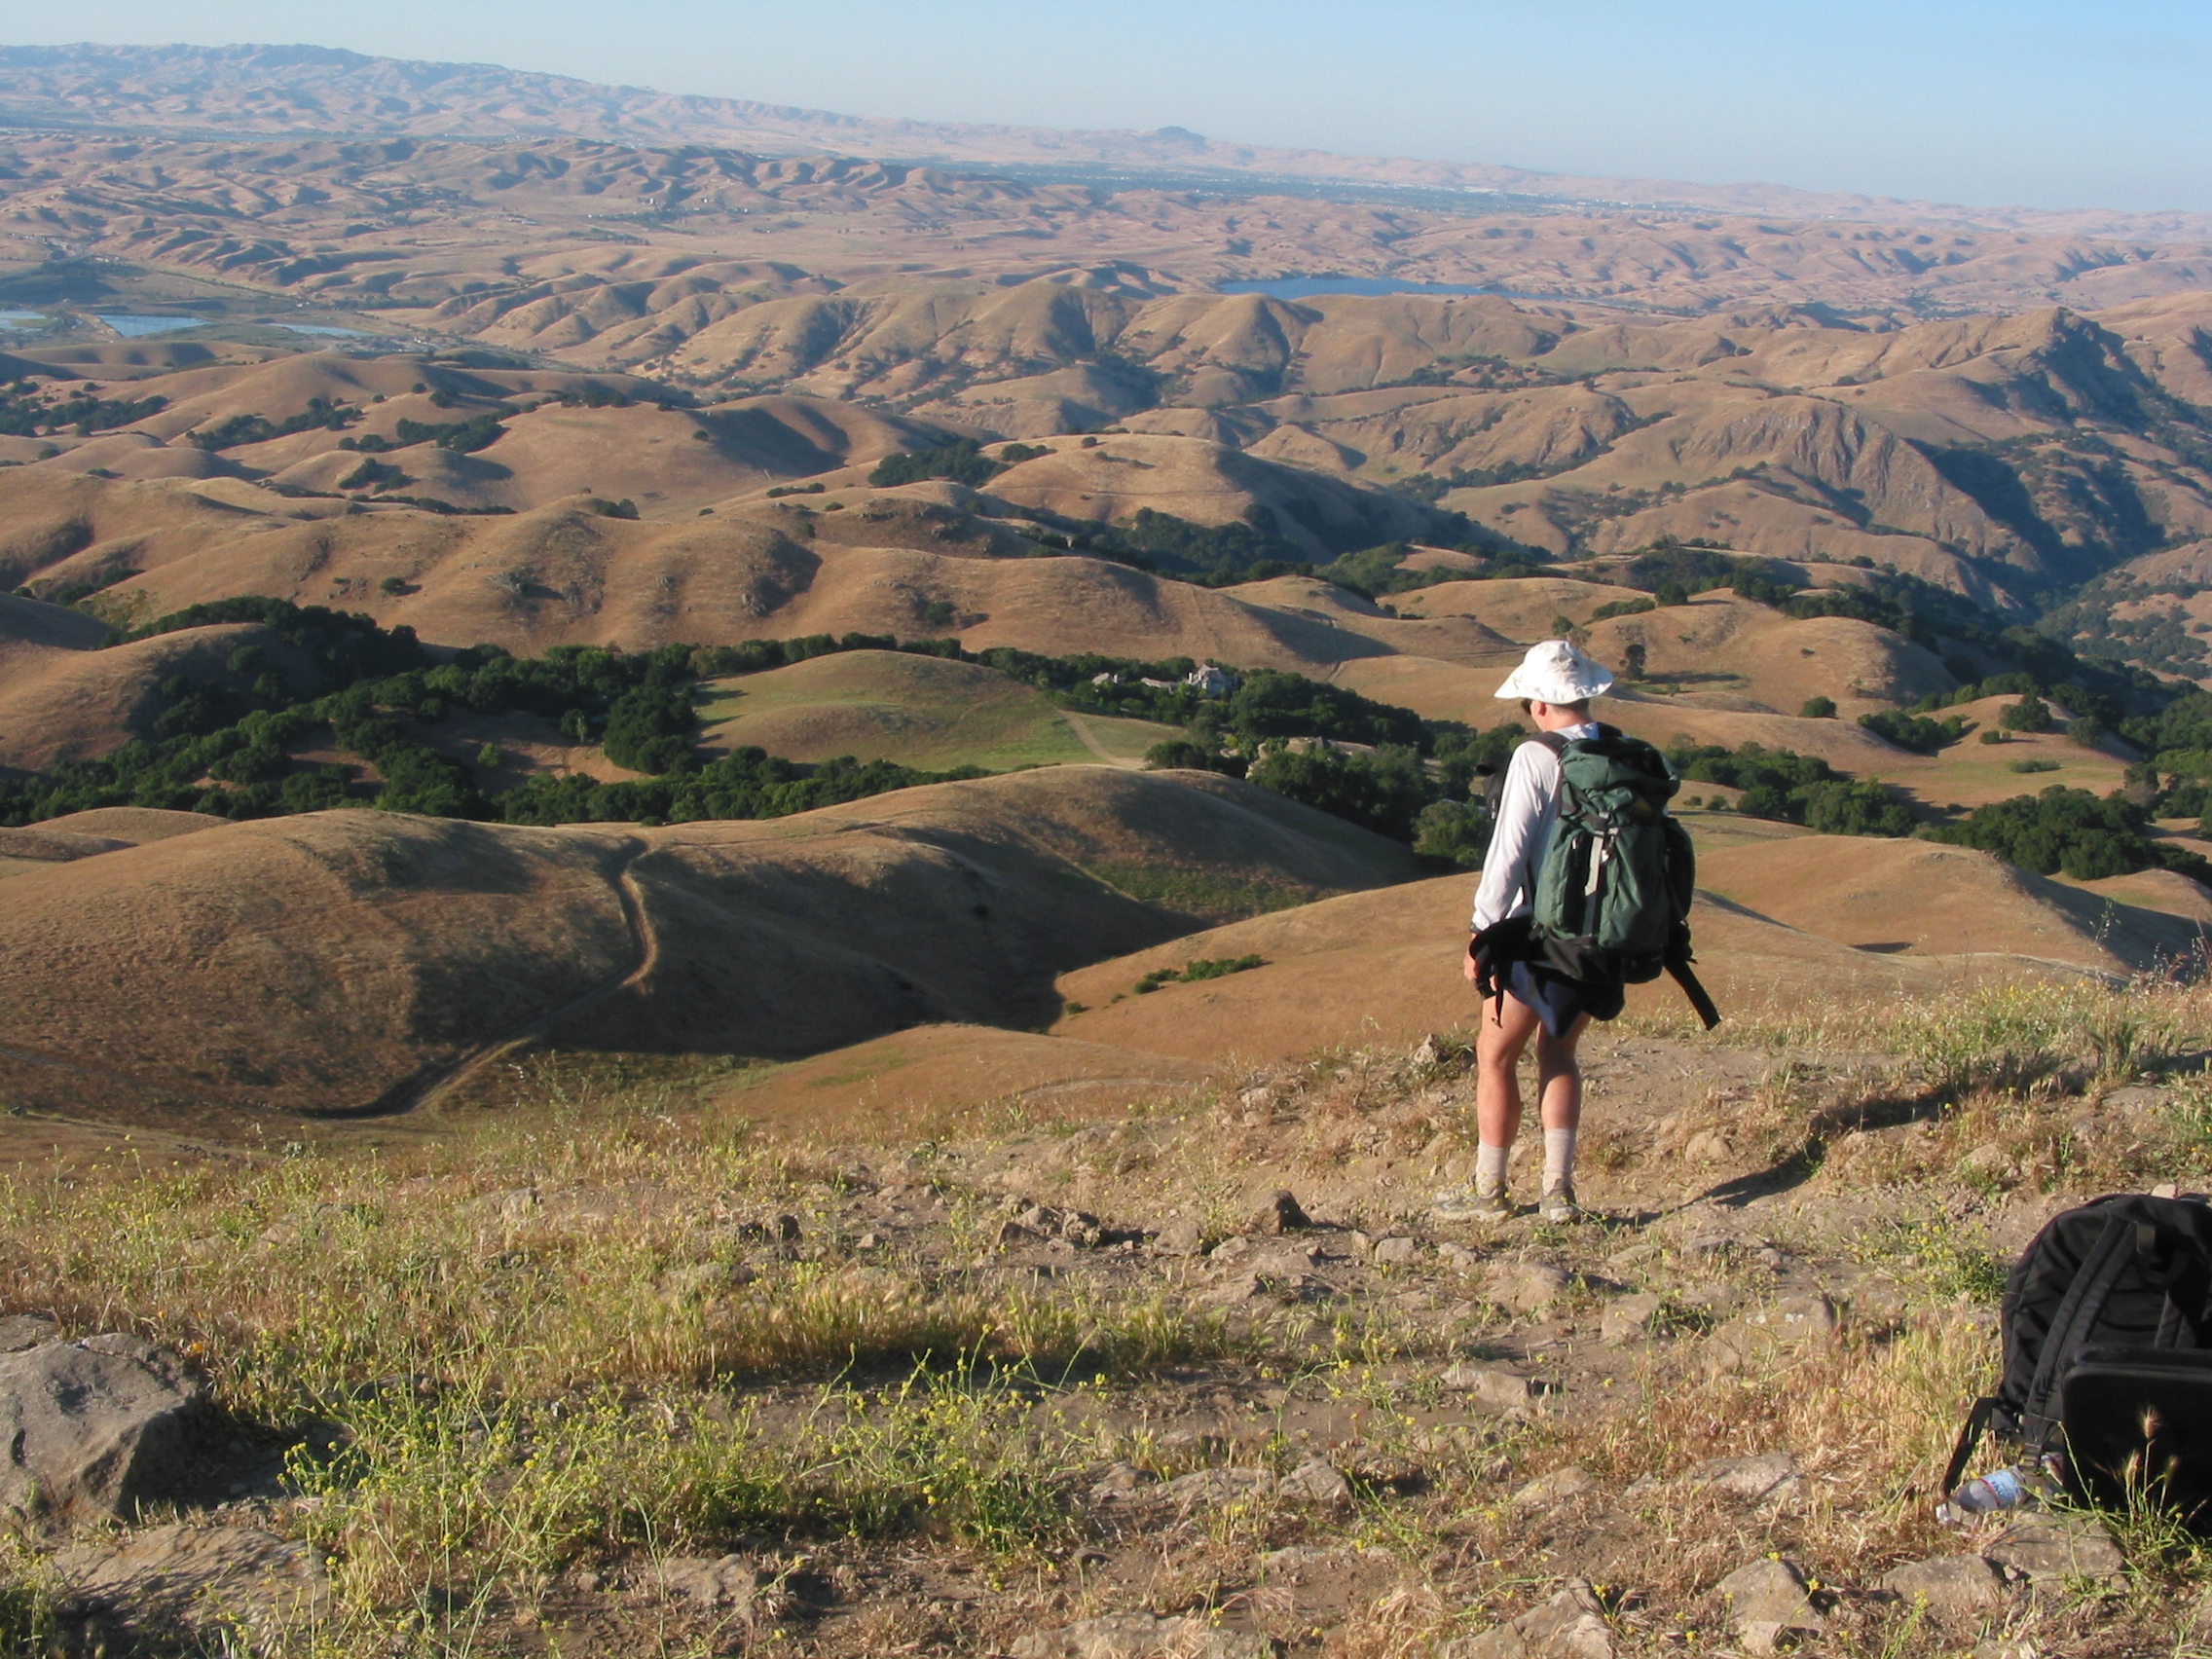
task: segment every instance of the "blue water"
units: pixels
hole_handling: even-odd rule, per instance
[[[1223,294],[1261,294],[1285,301],[1320,295],[1353,295],[1372,296],[1401,293],[1442,297],[1498,294],[1500,290],[1492,287],[1414,282],[1387,278],[1342,276],[1303,276],[1257,281],[1221,283],[1217,286]]]
[[[95,313],[99,321],[105,323],[127,339],[165,332],[204,326],[203,319],[190,316],[169,315],[166,316]]]
[[[0,327],[15,327],[45,324],[49,319],[44,313],[35,312],[0,310]]]
[[[316,325],[289,322],[275,324],[293,332],[307,335],[368,339],[386,338],[366,331],[330,325]]]

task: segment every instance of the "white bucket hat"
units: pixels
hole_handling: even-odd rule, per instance
[[[1547,640],[1534,645],[1505,682],[1493,694],[1498,699],[1528,699],[1552,704],[1573,704],[1608,692],[1615,683],[1612,673],[1566,640]]]

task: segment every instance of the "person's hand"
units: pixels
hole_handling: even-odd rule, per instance
[[[1478,970],[1475,958],[1471,949],[1462,957],[1462,977],[1471,984],[1476,983],[1478,977]]]

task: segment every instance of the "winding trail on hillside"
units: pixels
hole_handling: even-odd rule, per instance
[[[1062,709],[1059,714],[1087,749],[1105,763],[1124,769],[1133,770],[1143,768],[1142,759],[1116,756],[1103,745],[1081,715]]]
[[[635,962],[626,970],[505,1036],[470,1050],[427,1077],[411,1081],[354,1116],[395,1116],[427,1109],[459,1089],[479,1072],[541,1037],[560,1024],[597,1007],[625,990],[642,987],[658,964],[661,949],[632,867],[652,849],[647,843],[632,837],[625,841],[609,880],[632,940]]]

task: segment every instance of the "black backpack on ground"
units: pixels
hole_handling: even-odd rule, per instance
[[[2061,1213],[2044,1228],[2011,1270],[2002,1304],[2003,1380],[1996,1394],[1975,1403],[1941,1485],[1947,1502],[1985,1429],[2019,1449],[2022,1462],[2060,1456],[2067,1485],[2077,1498],[2124,1508],[2134,1491],[2164,1500],[2194,1526],[2212,1525],[2212,1207],[2199,1200],[2120,1194]]]

